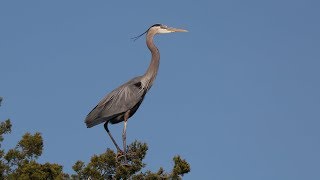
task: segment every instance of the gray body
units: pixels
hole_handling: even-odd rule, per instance
[[[124,115],[128,110],[132,110],[130,114],[129,118],[134,114],[139,107],[143,100],[147,90],[142,88],[141,83],[142,76],[134,78],[126,83],[117,88],[103,98],[99,103],[88,115],[85,121],[88,128],[89,128],[104,122],[110,122],[111,124],[115,124],[124,121]]]
[[[154,81],[158,71],[160,58],[160,54],[159,51],[153,42],[153,38],[157,31],[154,29],[149,29],[147,35],[146,41],[147,45],[150,50],[152,56],[150,65],[145,74],[132,79],[126,83],[117,88],[103,98],[95,108],[90,112],[85,120],[85,122],[88,128],[92,127],[103,122],[110,122],[113,124],[125,121],[124,116],[126,112],[130,111],[129,116],[130,117],[134,114],[142,102],[145,95],[151,87]]]
[[[154,45],[153,40],[154,35],[158,34],[176,32],[188,32],[182,29],[170,28],[164,25],[159,24],[155,24],[148,29],[145,33],[141,34],[138,38],[146,33],[146,43],[151,53],[151,61],[149,66],[145,74],[134,78],[114,90],[110,93],[106,95],[90,113],[86,116],[85,122],[88,128],[90,128],[101,123],[105,123],[104,127],[119,152],[124,153],[125,160],[126,162],[126,129],[127,121],[137,110],[143,101],[146,94],[151,87],[154,81],[158,71],[160,58],[160,53],[156,46]],[[124,152],[122,152],[114,139],[111,134],[108,128],[108,123],[115,124],[124,121],[123,138],[123,144]]]

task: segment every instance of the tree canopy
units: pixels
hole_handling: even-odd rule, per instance
[[[15,179],[22,180],[29,179],[40,180],[45,179],[49,180],[70,179],[78,180],[83,179],[131,179],[135,180],[146,179],[181,179],[183,175],[190,172],[190,166],[187,161],[178,156],[173,157],[174,166],[171,171],[166,172],[161,166],[155,173],[149,170],[143,171],[141,170],[147,166],[143,161],[148,150],[148,144],[136,141],[127,146],[127,156],[128,164],[124,164],[124,157],[118,154],[111,149],[108,148],[104,153],[97,155],[93,155],[87,164],[79,159],[73,166],[74,174],[68,174],[63,172],[63,166],[55,163],[51,163],[47,162],[43,164],[36,161],[42,155],[43,149],[43,140],[41,133],[37,132],[33,134],[25,133],[15,147],[6,151],[2,146],[5,134],[10,134],[12,125],[9,119],[0,123],[0,179]],[[0,96],[0,105],[2,99]]]

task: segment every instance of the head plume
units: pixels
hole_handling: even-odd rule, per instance
[[[131,38],[131,40],[132,38],[134,42],[135,41],[145,34],[150,30],[150,28],[157,26],[162,26],[162,24],[155,24],[150,27],[143,33],[135,37]]]

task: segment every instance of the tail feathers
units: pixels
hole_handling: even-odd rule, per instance
[[[106,121],[104,118],[95,119],[91,120],[93,119],[88,119],[88,117],[85,121],[87,128],[90,128]]]

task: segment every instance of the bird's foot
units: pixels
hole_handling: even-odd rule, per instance
[[[118,149],[117,152],[116,159],[118,159],[124,156],[124,152],[122,150]]]
[[[125,167],[129,167],[132,165],[130,164],[129,163],[127,159],[127,156],[130,154],[126,153],[126,154],[121,150],[117,150],[116,161],[120,163],[120,164]]]
[[[125,162],[121,164],[123,166],[127,168],[131,167],[132,165],[127,162]]]

